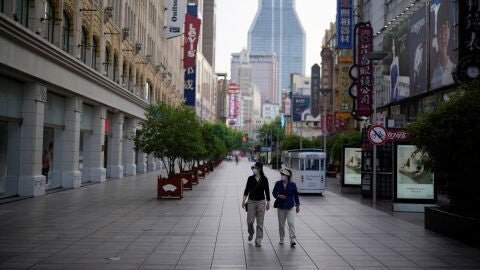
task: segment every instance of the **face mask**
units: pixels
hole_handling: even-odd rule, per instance
[[[281,175],[281,180],[283,181],[287,181],[288,180],[288,176],[285,175]]]
[[[252,169],[252,173],[256,175],[257,173],[257,169]]]

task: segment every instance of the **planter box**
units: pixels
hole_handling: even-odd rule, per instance
[[[180,179],[183,185],[183,189],[186,190],[184,189],[192,190],[192,173],[190,172],[184,172],[177,175]]]
[[[177,198],[181,199],[183,196],[183,189],[182,178],[177,175],[175,175],[175,176],[167,178],[161,178],[161,176],[158,176],[157,183],[157,199],[164,198]]]
[[[191,175],[192,183],[193,185],[194,183],[194,185],[199,183],[198,180],[198,169],[199,168],[195,167],[193,168],[192,169]]]
[[[197,179],[205,178],[205,175],[203,165],[200,165],[197,169]]]
[[[480,247],[480,219],[476,218],[467,217],[448,212],[438,207],[425,207],[425,228],[438,233],[452,238],[475,246]]]

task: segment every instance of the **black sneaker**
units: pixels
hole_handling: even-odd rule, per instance
[[[249,241],[251,241],[253,239],[253,235],[254,235],[252,232],[250,235],[249,233],[248,240]]]
[[[257,247],[261,247],[261,244],[260,243],[256,243],[255,246]]]
[[[295,247],[296,243],[295,240],[292,240],[290,244],[291,247]]]

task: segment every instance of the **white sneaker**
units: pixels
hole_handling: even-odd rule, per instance
[[[284,238],[280,238],[279,244],[283,245],[284,243]]]

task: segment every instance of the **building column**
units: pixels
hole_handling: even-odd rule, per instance
[[[44,109],[47,98],[47,88],[36,83],[27,83],[24,88],[23,92],[22,109],[22,117],[23,119],[20,137],[20,163],[18,187],[18,192],[20,196],[40,196],[45,194],[45,187],[46,177],[41,174],[42,162],[43,135],[44,115]]]
[[[63,143],[62,164],[61,166],[62,170],[62,187],[69,188],[77,188],[81,187],[81,173],[79,170],[79,154],[80,132],[80,128],[82,109],[82,100],[77,97],[66,97],[64,117],[65,128],[62,134],[62,138],[61,142]]]
[[[155,159],[153,155],[154,154],[149,154],[147,158],[147,163],[148,171],[155,171],[157,169]]]
[[[124,150],[125,174],[129,176],[133,176],[136,175],[137,168],[135,162],[135,157],[136,153],[134,149],[134,142],[130,138],[135,135],[136,129],[136,119],[130,118],[132,119],[125,119],[125,123],[124,146],[123,152]]]
[[[107,116],[107,111],[106,107],[102,106],[96,106],[93,111],[92,124],[92,133],[89,137],[89,140],[85,142],[86,148],[84,151],[84,156],[89,156],[89,164],[84,164],[84,171],[89,171],[89,180],[93,183],[97,183],[106,181],[106,168],[104,168],[105,134],[105,120]]]
[[[111,164],[111,178],[123,178],[124,170],[122,164],[122,147],[123,135],[124,113],[118,112],[113,115],[110,125],[109,129],[111,130],[111,140],[112,144],[108,146],[111,150],[111,161],[110,166]]]
[[[147,154],[144,153],[140,151],[136,154],[138,155],[137,164],[137,172],[142,173],[148,172],[147,171]]]

